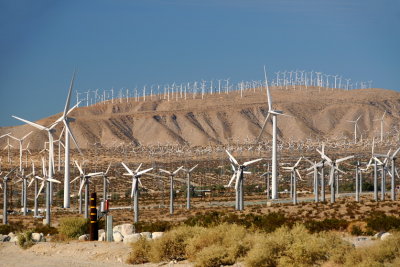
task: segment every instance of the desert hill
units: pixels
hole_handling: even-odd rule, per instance
[[[168,101],[156,96],[147,96],[145,101],[136,102],[134,98],[130,99],[114,99],[114,103],[108,102],[86,107],[79,107],[69,115],[75,119],[70,125],[81,148],[88,148],[97,143],[107,147],[129,143],[137,145],[149,145],[178,143],[193,146],[212,144],[225,144],[229,142],[249,142],[257,137],[268,110],[265,90],[254,89],[244,92],[242,99],[239,91],[235,92],[207,95],[203,100],[199,94],[194,100],[190,94],[187,100],[181,99]],[[347,91],[315,88],[289,89],[271,88],[274,109],[280,110],[293,117],[278,116],[278,134],[282,140],[346,136],[353,139],[354,124],[347,122],[362,115],[358,125],[359,138],[369,138],[380,135],[380,119],[385,111],[384,127],[386,134],[396,128],[400,121],[400,92],[381,89],[368,89]],[[42,149],[47,138],[47,134],[39,131],[28,125],[0,128],[0,135],[10,132],[15,136],[21,137],[30,131],[35,131],[27,139],[30,143],[30,148]],[[39,120],[39,124],[48,125],[61,115],[57,114],[50,117]],[[270,139],[271,123],[262,138]],[[0,140],[0,147],[5,147],[6,137]],[[62,127],[56,129],[55,139],[57,139]],[[14,114],[23,118],[25,114]]]

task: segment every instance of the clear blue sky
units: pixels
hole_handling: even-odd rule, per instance
[[[75,66],[78,72],[75,89],[134,87],[138,85],[207,79],[230,78],[237,80],[262,80],[262,67],[265,63],[271,71],[299,69],[316,70],[333,74],[341,74],[354,80],[373,80],[376,87],[398,90],[400,82],[400,0],[243,0],[74,0],[63,1],[59,0],[0,0],[0,127],[21,124],[10,116],[15,115],[32,120],[36,120],[62,111],[70,77]]]

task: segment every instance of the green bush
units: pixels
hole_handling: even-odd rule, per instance
[[[18,239],[18,244],[21,248],[25,249],[29,248],[34,245],[34,243],[32,239],[32,231],[25,231],[27,232],[20,233],[17,235]]]
[[[44,236],[49,235],[47,234],[54,235],[58,233],[58,232],[57,228],[47,225],[39,224],[37,226],[36,224],[32,230],[32,232],[39,233],[43,233]]]
[[[377,231],[388,231],[394,229],[399,229],[400,231],[400,218],[393,216],[388,216],[382,212],[375,212],[375,213],[371,215],[372,216],[366,219],[367,227],[372,230]]]
[[[269,234],[255,242],[253,247],[248,253],[245,259],[246,266],[311,266],[318,265],[331,259],[339,263],[347,251],[351,250],[351,245],[335,235],[327,233],[312,234],[302,225],[296,225],[291,229],[287,227],[280,228],[273,233]]]
[[[66,218],[62,218],[60,221],[59,227],[58,229],[59,233],[67,237],[72,238],[76,238],[84,234],[88,233],[89,223],[89,219],[87,219],[79,217],[68,217]]]
[[[23,225],[22,221],[15,221],[9,224],[4,224],[0,225],[0,234],[4,235],[8,235],[11,232],[17,233],[15,232],[20,232],[24,229],[24,225]]]
[[[141,237],[137,242],[133,243],[132,244],[132,250],[127,260],[127,263],[134,264],[141,264],[149,262],[150,241],[149,241],[145,238]]]
[[[134,227],[136,232],[164,232],[170,230],[174,224],[170,222],[166,221],[158,221],[154,222],[140,222],[134,223]]]
[[[307,229],[311,232],[314,233],[324,231],[336,230],[341,231],[345,230],[348,226],[349,222],[343,219],[328,218],[321,221],[311,220],[305,222],[304,224]]]
[[[198,227],[181,226],[177,228],[165,233],[162,237],[153,241],[150,251],[149,255],[149,259],[154,262],[159,262],[165,260],[182,260],[186,258],[186,247],[188,240],[198,233],[202,228]]]

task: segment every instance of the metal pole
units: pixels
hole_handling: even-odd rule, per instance
[[[170,214],[173,215],[174,211],[174,188],[173,179],[173,175],[170,175]]]
[[[5,178],[3,182],[3,214],[3,224],[8,224],[8,219],[7,208],[8,210],[7,203],[8,202],[7,195],[7,179],[9,178]]]
[[[38,215],[38,204],[37,199],[38,187],[38,183],[36,178],[34,176],[33,180],[34,178],[34,217],[37,217]]]
[[[51,213],[50,196],[50,182],[46,181],[46,217],[45,224],[50,226],[51,217]]]
[[[241,211],[244,210],[244,181],[243,168],[241,171],[240,188],[240,209]]]
[[[138,181],[139,180],[135,179],[136,187],[135,186],[134,197],[133,195],[134,199],[134,223],[137,223],[139,220],[139,205],[138,200],[139,202],[138,195]]]
[[[336,172],[334,169],[333,177],[331,185],[331,203],[334,203],[335,201],[335,177],[336,173],[334,172]]]
[[[107,180],[105,176],[103,176],[103,200],[104,204],[107,198],[107,183],[106,179]]]
[[[392,158],[391,169],[392,169],[391,186],[391,200],[394,201],[396,200],[395,183],[395,158]]]
[[[321,201],[324,202],[326,201],[325,192],[325,187],[324,172],[324,163],[322,163],[321,172]]]
[[[385,180],[386,180],[385,166],[383,165],[382,164],[381,175],[381,200],[384,201],[385,199],[386,182]]]
[[[272,114],[273,130],[272,157],[272,199],[278,199],[278,183],[277,164],[277,116],[274,114]]]
[[[191,205],[190,192],[190,172],[187,172],[187,202],[186,206],[187,210],[190,210]]]
[[[67,129],[65,131],[65,139],[64,152],[65,156],[64,161],[64,197],[63,204],[64,208],[70,208],[70,158],[69,149],[70,151],[69,133]],[[68,117],[66,120],[67,124],[69,123]]]
[[[292,174],[293,182],[293,188],[292,192],[293,196],[293,204],[296,205],[297,205],[297,190],[296,177],[296,173],[297,172],[293,171],[293,176]]]
[[[89,217],[88,207],[89,205],[89,186],[87,178],[83,178],[85,179],[85,199],[84,216],[87,220]]]
[[[359,202],[359,176],[358,178],[359,172],[359,163],[358,161],[356,166],[355,181],[355,192],[356,196],[355,197],[357,202]]]
[[[378,180],[377,175],[378,177],[377,170],[377,163],[375,160],[374,165],[374,200],[377,201],[378,201]]]
[[[319,191],[318,174],[318,169],[319,168],[315,167],[314,174],[314,178],[315,186],[314,184],[315,196],[315,202],[319,202]],[[315,163],[316,165],[316,162]]]
[[[88,240],[93,241],[97,241],[98,239],[98,224],[97,217],[96,198],[96,193],[94,192],[95,193],[91,193],[90,200],[90,239]]]
[[[27,214],[27,181],[25,175],[23,178],[23,215],[26,216]]]
[[[79,195],[79,214],[82,214],[82,191]],[[79,182],[80,180],[79,185],[80,185],[82,181],[82,177],[80,177]]]

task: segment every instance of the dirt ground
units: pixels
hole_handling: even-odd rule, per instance
[[[4,243],[0,243],[0,266],[3,267],[55,267],[53,266],[62,267],[108,267],[135,266],[125,263],[127,257],[131,249],[128,245],[120,243],[90,242],[82,242],[75,241],[66,243],[59,243],[45,242],[37,244],[26,250],[21,249],[17,244],[8,242]],[[135,265],[136,266],[144,266],[148,267],[159,266],[171,266],[188,267],[194,265],[186,263],[174,263],[164,262],[166,263]]]

